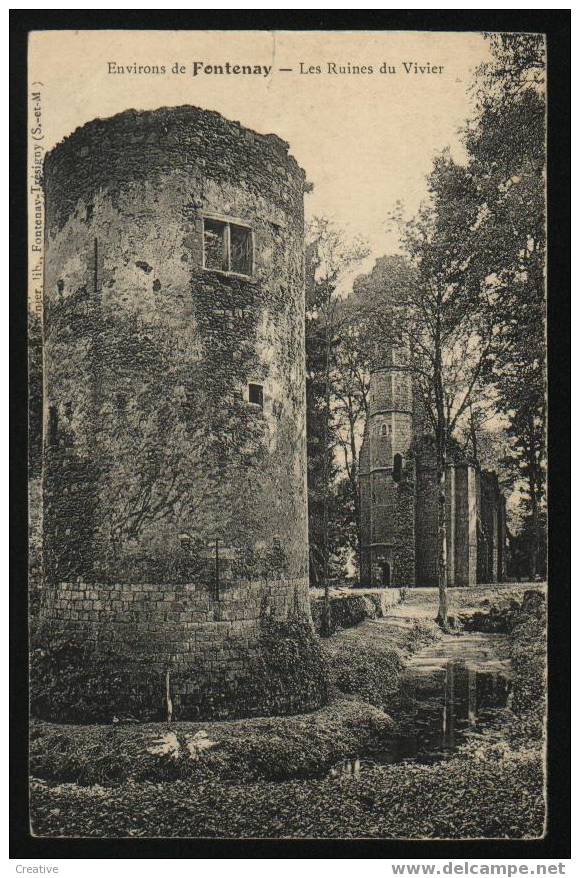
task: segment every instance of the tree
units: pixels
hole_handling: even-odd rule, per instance
[[[497,336],[492,362],[486,376],[494,394],[497,408],[509,421],[512,465],[526,485],[526,503],[530,517],[529,561],[530,575],[535,575],[540,547],[542,510],[545,498],[545,168],[545,43],[541,34],[499,34],[489,36],[492,60],[478,69],[474,85],[476,96],[476,113],[463,135],[469,159],[463,172],[468,197],[477,207],[476,222],[466,227],[464,249],[470,256],[465,281],[475,289],[485,287],[492,291],[490,301],[495,317]]]
[[[306,254],[306,371],[308,442],[308,482],[310,561],[311,581],[323,587],[325,592],[325,611],[323,617],[323,630],[329,630],[329,563],[331,554],[332,510],[331,493],[338,471],[335,455],[336,434],[332,406],[335,351],[340,341],[340,332],[344,323],[340,315],[338,287],[347,272],[369,252],[359,240],[347,245],[343,234],[325,218],[317,218],[310,224]]]
[[[331,372],[333,435],[341,466],[341,471],[344,475],[339,486],[344,510],[347,514],[342,519],[342,547],[356,556],[359,571],[361,541],[358,459],[362,434],[368,413],[368,398],[370,371],[369,344],[369,328],[364,311],[359,310],[351,295],[339,304],[340,339],[333,351]]]
[[[464,231],[477,221],[477,204],[469,195],[462,169],[455,164],[447,152],[436,159],[428,181],[430,198],[413,219],[402,226],[402,245],[414,272],[414,280],[399,297],[395,316],[392,320],[391,341],[408,358],[420,406],[435,438],[438,491],[438,576],[439,600],[438,621],[444,627],[448,625],[446,536],[446,470],[450,445],[459,427],[479,402],[486,374],[490,367],[495,341],[493,314],[489,300],[491,293],[487,287],[467,284],[464,278],[471,258],[464,245]]]

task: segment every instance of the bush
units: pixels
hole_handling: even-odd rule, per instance
[[[545,713],[546,683],[546,622],[545,601],[542,594],[541,599],[535,598],[525,599],[511,634],[511,658],[514,677],[513,684],[512,709],[516,714],[527,715],[530,723],[542,729]]]
[[[363,701],[383,709],[398,689],[400,671],[403,669],[403,661],[397,649],[387,646],[379,647],[369,644],[362,645],[357,639],[345,639],[332,645],[332,651],[328,653],[331,678],[334,685],[339,692],[354,696]]]
[[[542,591],[528,588],[522,595],[521,590],[517,596],[513,594],[495,594],[493,603],[487,598],[481,601],[481,605],[484,609],[458,615],[464,630],[486,633],[510,633],[521,618],[521,613],[541,614],[545,605],[545,597]]]
[[[339,630],[356,626],[366,619],[376,618],[377,611],[374,604],[367,596],[347,594],[342,596],[333,596],[330,601],[330,634]],[[311,610],[314,623],[317,630],[321,629],[324,603],[323,599],[319,598],[312,601]]]
[[[164,683],[159,674],[143,665],[137,664],[127,667],[113,654],[96,653],[86,642],[52,632],[48,635],[41,629],[33,634],[30,655],[30,709],[33,716],[64,722],[79,722],[83,723],[112,721],[114,716],[129,715],[145,719],[162,719]]]

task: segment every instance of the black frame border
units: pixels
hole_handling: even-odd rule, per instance
[[[570,798],[570,426],[570,9],[552,10],[372,10],[354,11],[172,10],[10,10],[10,18],[10,326],[10,543],[10,784],[10,858],[96,859],[185,858],[253,859],[258,858],[407,858],[411,859],[498,858],[570,858]],[[58,29],[219,30],[342,30],[513,31],[546,33],[548,48],[548,304],[550,496],[549,505],[549,686],[548,827],[546,837],[536,840],[483,840],[437,841],[298,839],[47,839],[29,835],[28,794],[27,554],[27,176],[27,44],[29,31]]]

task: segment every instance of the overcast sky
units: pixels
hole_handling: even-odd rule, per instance
[[[307,215],[324,214],[368,241],[374,258],[394,249],[394,240],[385,234],[385,217],[398,199],[412,213],[425,195],[425,178],[434,155],[448,144],[458,158],[462,153],[457,132],[470,113],[469,85],[474,67],[487,57],[486,43],[479,34],[394,32],[165,32],[96,31],[90,32],[46,32],[31,35],[30,82],[41,82],[44,134],[42,145],[47,150],[80,125],[96,117],[107,117],[128,108],[147,109],[188,103],[214,110],[262,133],[275,133],[285,139],[315,188],[306,198]],[[194,60],[213,65],[236,64],[272,66],[270,75],[191,74]],[[165,65],[169,72],[175,61],[187,67],[184,75],[110,74],[108,61],[120,65]],[[374,74],[328,74],[327,63],[373,66]],[[405,73],[404,62],[443,68],[441,72]],[[299,74],[300,61],[306,68],[319,65],[323,73]],[[379,74],[382,62],[397,68],[396,74]],[[292,72],[280,72],[279,68],[292,68]]]

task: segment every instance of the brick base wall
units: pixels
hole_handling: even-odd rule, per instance
[[[235,581],[222,583],[217,598],[214,584],[177,584],[173,585],[131,584],[60,583],[45,588],[41,612],[42,621],[50,632],[68,635],[89,645],[97,653],[115,655],[115,661],[126,667],[138,665],[159,673],[159,679],[164,681],[166,670],[171,673],[171,693],[178,715],[205,718],[274,712],[272,705],[255,699],[252,704],[243,705],[243,691],[255,673],[255,663],[260,654],[260,638],[267,623],[288,623],[289,631],[298,619],[312,626],[307,579],[269,581]],[[298,692],[278,693],[275,711],[281,713],[317,707],[315,692]],[[160,687],[160,703],[165,692]]]

